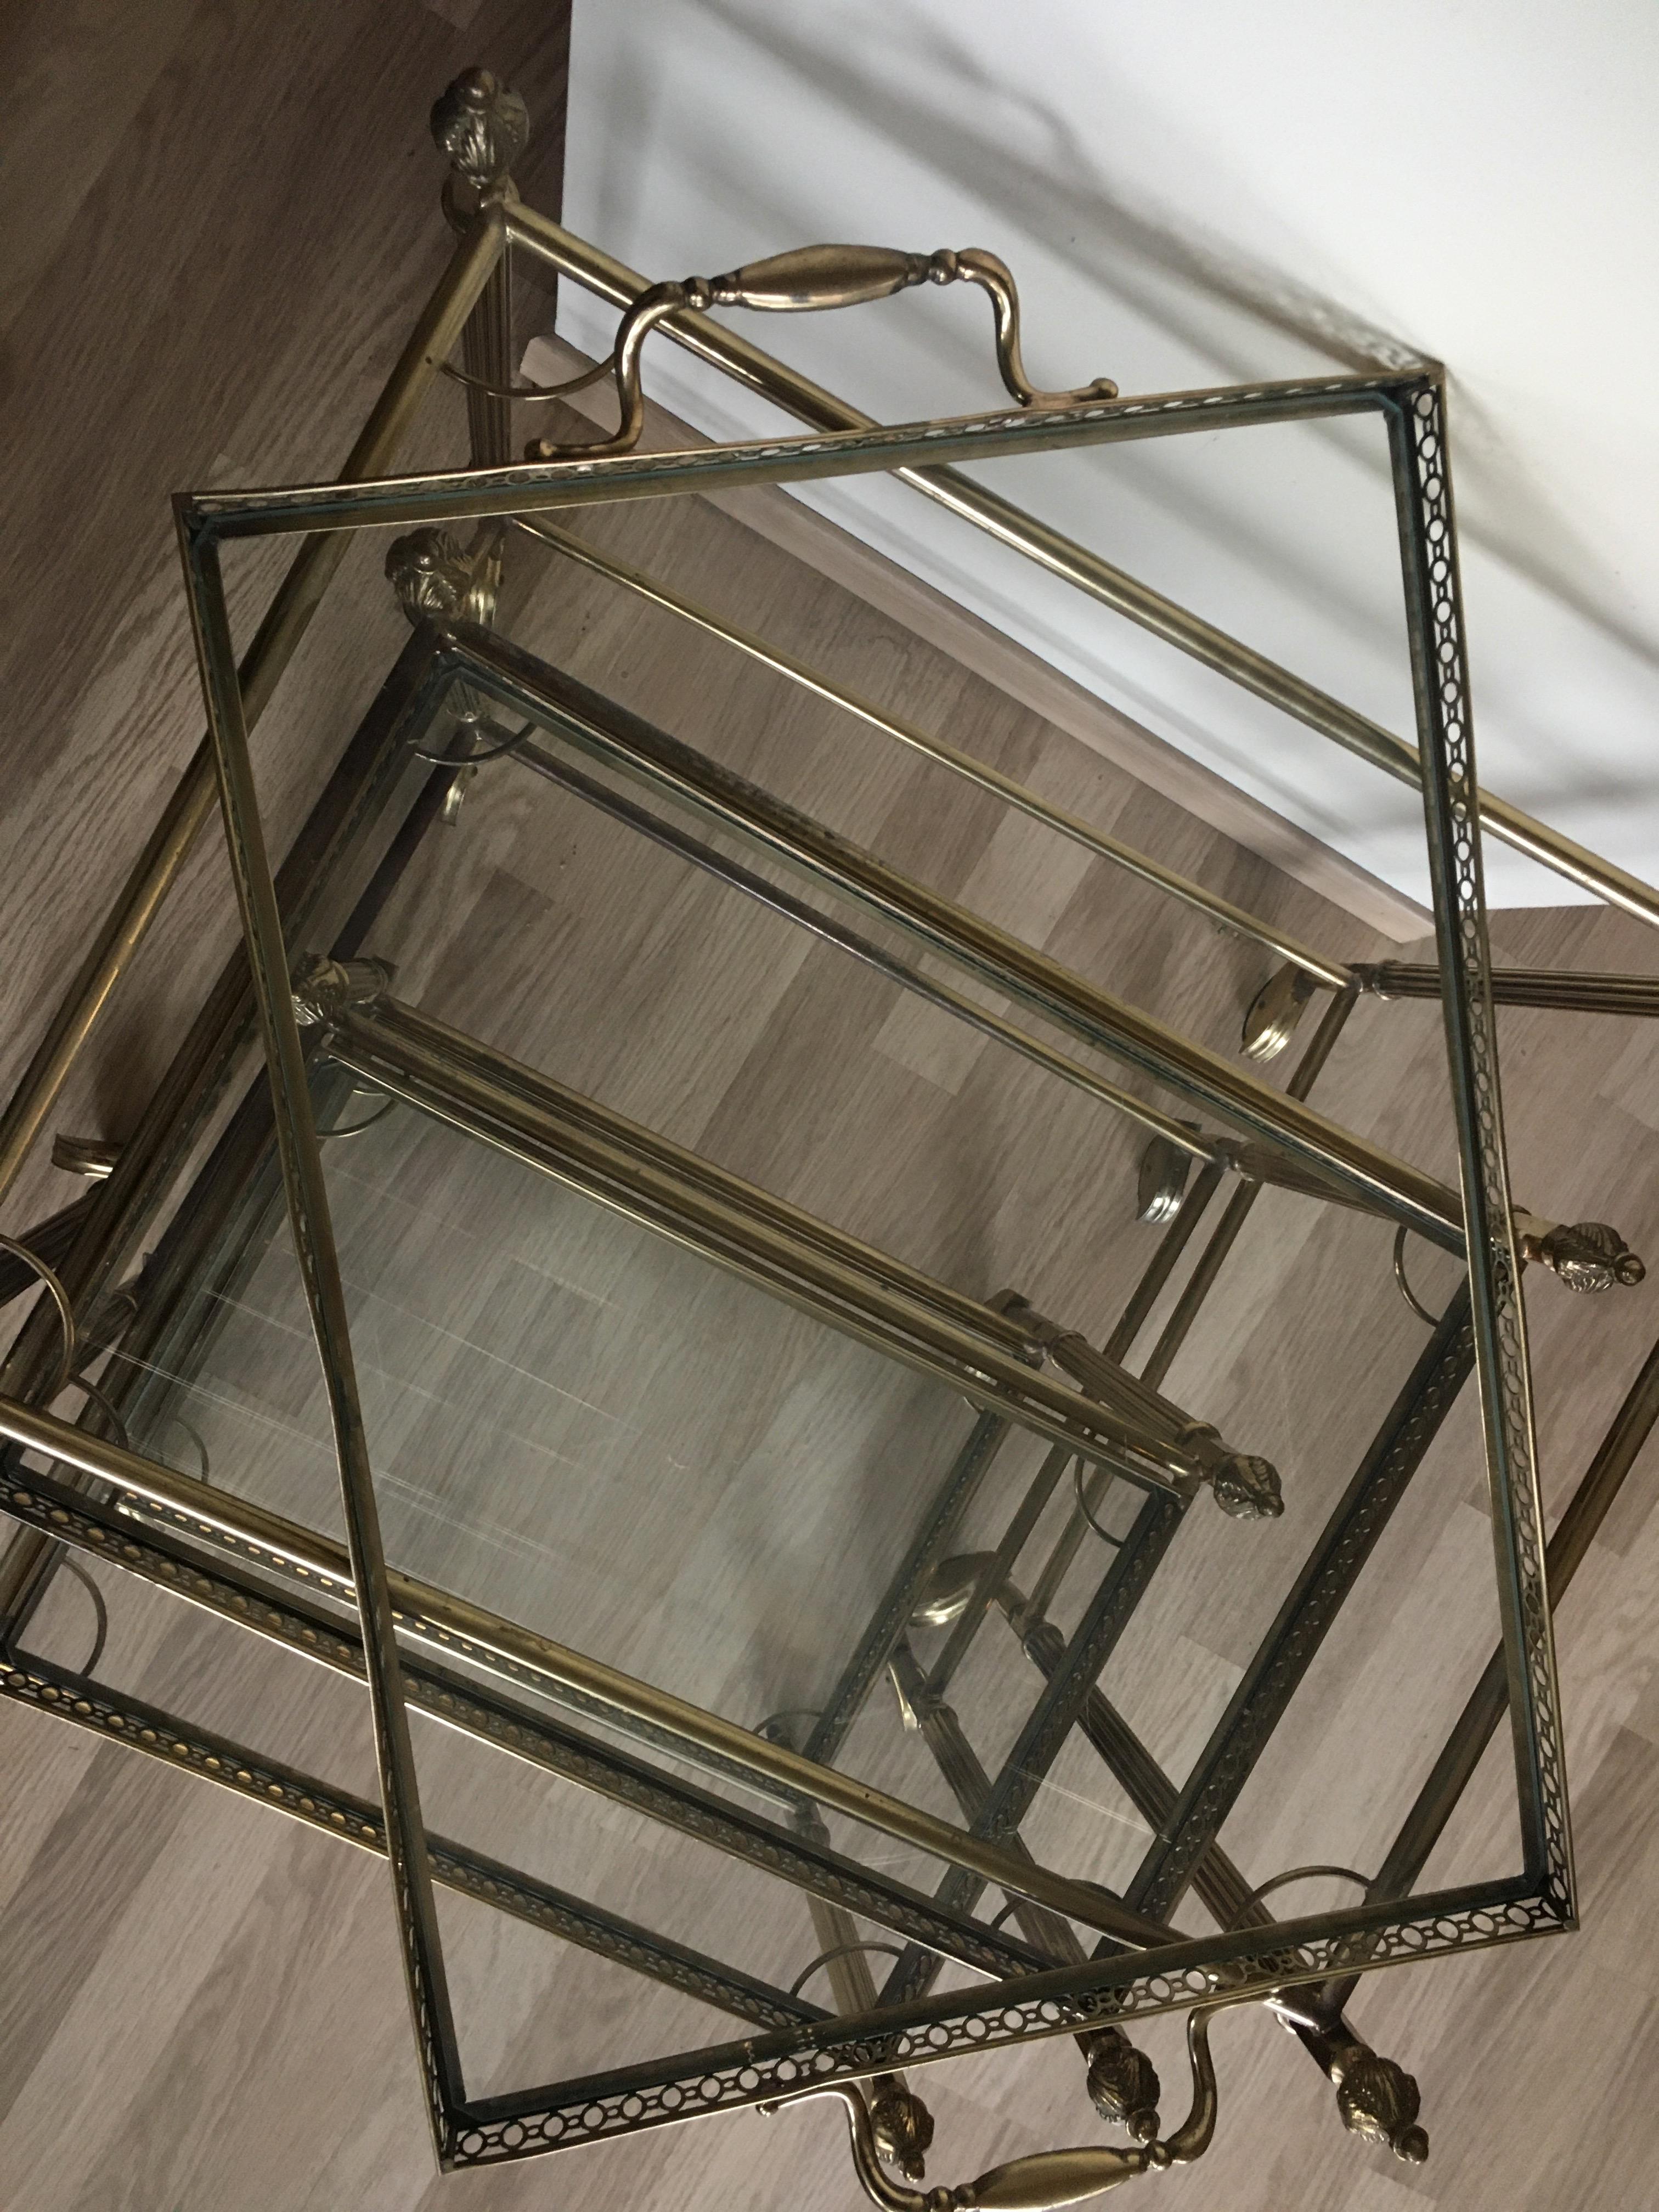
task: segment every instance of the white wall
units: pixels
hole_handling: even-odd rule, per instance
[[[566,220],[654,278],[708,272],[815,240],[994,248],[1012,265],[1024,298],[1027,366],[1038,383],[1068,386],[1106,373],[1133,393],[1434,356],[1448,362],[1482,782],[1649,878],[1659,880],[1659,451],[1651,388],[1659,343],[1659,8],[1655,0],[576,0]],[[1369,422],[1231,432],[987,465],[986,481],[1403,735],[1413,733],[1393,520],[1380,425]],[[1205,763],[1412,895],[1427,898],[1413,794],[898,486],[864,478],[800,495]],[[984,295],[931,289],[833,316],[730,316],[732,325],[881,419],[999,404]],[[659,339],[647,348],[647,388],[711,435],[764,434],[783,420]],[[1487,842],[1494,903],[1565,903],[1571,888]],[[587,351],[606,350],[615,317],[562,287],[559,330]]]

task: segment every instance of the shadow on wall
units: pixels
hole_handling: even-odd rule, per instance
[[[1265,328],[1352,372],[1407,369],[1431,363],[1434,356],[1229,240],[1173,223],[1106,175],[1095,149],[1028,88],[988,73],[980,56],[938,23],[897,3],[883,10],[881,53],[872,60],[848,34],[848,27],[744,0],[690,0],[699,12],[811,87],[817,101],[840,109],[970,194],[1001,208],[1096,289],[1113,294],[1180,343],[1212,358],[1227,380],[1243,381],[1263,372],[1253,332]],[[1659,669],[1659,641],[1613,617],[1583,580],[1595,574],[1601,557],[1517,463],[1494,421],[1459,383],[1449,365],[1462,463],[1462,535],[1650,666]],[[632,72],[628,83],[612,79],[631,145],[649,138],[653,121],[645,76]],[[625,177],[611,177],[607,192],[627,198]],[[1109,87],[1102,86],[1101,112],[1113,112]]]

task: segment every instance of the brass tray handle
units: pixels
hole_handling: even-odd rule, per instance
[[[796,2092],[760,2107],[764,2112],[823,2095],[837,2097],[848,2109],[854,2166],[867,2197],[884,2212],[1059,2212],[1057,2209],[1087,2201],[1142,2173],[1194,2161],[1209,2148],[1217,2116],[1216,2082],[1208,2039],[1210,2018],[1221,2006],[1211,2005],[1194,2009],[1188,2018],[1188,2041],[1194,2086],[1193,2103],[1186,2121],[1169,2137],[1144,2145],[1079,2147],[1038,2153],[1011,2161],[955,2188],[913,2189],[892,2181],[880,2162],[868,2109],[856,2085],[838,2081]]]
[[[639,365],[643,340],[658,322],[681,310],[732,306],[764,312],[814,312],[868,303],[925,283],[971,283],[988,292],[994,305],[997,362],[1005,386],[1021,406],[1046,408],[1082,404],[1117,396],[1116,383],[1103,378],[1071,392],[1043,392],[1032,386],[1024,368],[1020,346],[1018,294],[1011,271],[997,256],[981,249],[944,250],[927,255],[878,247],[825,244],[796,249],[711,278],[696,276],[651,288],[623,315],[608,366],[614,371],[619,401],[619,428],[613,436],[575,446],[540,440],[527,447],[526,457],[534,462],[632,451],[644,428],[644,405]],[[554,396],[530,392],[515,397]]]

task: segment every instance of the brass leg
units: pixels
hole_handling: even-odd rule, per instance
[[[866,2016],[876,2008],[876,1990],[865,1943],[852,1916],[844,1907],[811,1892],[806,1899],[820,1953],[813,1964],[827,1970],[837,2012],[848,2016]],[[927,2106],[899,2071],[885,2071],[871,2075],[869,2111],[878,2152],[914,2182],[925,2179],[925,2157],[934,2136],[934,2123]],[[793,1816],[798,1831],[822,1850],[830,1844],[829,1829],[817,1807],[803,1802]],[[758,1732],[768,1740],[793,1745],[793,1729],[788,1719],[768,1720]]]
[[[919,1729],[969,1825],[982,1820],[993,1785],[969,1743],[954,1709],[931,1686],[907,1639],[902,1638],[895,1647],[890,1665],[905,1724]],[[1118,2029],[1111,2027],[1085,2032],[1076,2039],[1086,2063],[1089,2094],[1103,2119],[1124,2127],[1134,2141],[1146,2144],[1158,2136],[1159,2081],[1151,2061]],[[1067,1922],[1015,1894],[1008,1901],[1028,1942],[1056,1960],[1080,1964],[1085,1954]],[[1016,1833],[1009,1838],[1009,1848],[1024,1857],[1030,1855]]]

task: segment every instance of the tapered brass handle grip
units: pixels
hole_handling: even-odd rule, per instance
[[[934,258],[894,249],[826,243],[792,250],[708,280],[712,304],[737,306],[763,311],[811,311],[872,302],[929,280]]]
[[[1022,406],[1052,408],[1115,398],[1118,386],[1109,378],[1066,392],[1041,391],[1030,383],[1020,353],[1018,294],[1011,272],[999,257],[980,249],[942,250],[926,255],[894,249],[825,243],[793,250],[710,278],[696,276],[654,287],[640,296],[623,317],[611,359],[618,394],[620,421],[614,437],[578,445],[539,440],[526,449],[532,461],[625,453],[634,448],[644,428],[644,407],[639,364],[643,339],[658,321],[684,309],[701,312],[719,305],[767,312],[812,312],[868,303],[927,283],[969,282],[988,292],[993,301],[997,364],[1006,388]]]

